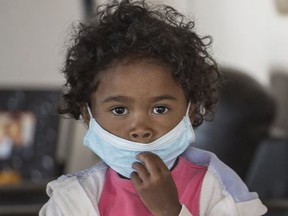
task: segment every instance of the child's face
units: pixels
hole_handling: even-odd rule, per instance
[[[186,113],[187,105],[186,97],[182,88],[173,78],[170,69],[162,65],[156,64],[146,61],[141,61],[128,64],[119,64],[104,71],[100,76],[100,82],[96,91],[91,97],[93,115],[98,123],[106,130],[115,135],[128,140],[136,142],[148,143],[153,141],[165,134],[178,124]]]

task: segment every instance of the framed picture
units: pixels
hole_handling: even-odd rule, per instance
[[[19,181],[32,181],[37,182],[49,180],[58,175],[60,167],[56,160],[56,151],[59,132],[59,116],[57,113],[57,107],[61,94],[61,90],[13,89],[0,89],[0,171],[2,175],[6,173],[10,173],[10,181],[13,181],[13,176]],[[8,179],[6,174],[6,180]],[[0,176],[1,183],[1,174]]]

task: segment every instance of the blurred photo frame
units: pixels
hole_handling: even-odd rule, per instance
[[[5,173],[9,172],[18,177],[18,181],[31,181],[35,182],[48,181],[59,174],[59,165],[56,159],[56,152],[59,133],[59,126],[60,118],[57,112],[57,107],[61,94],[61,90],[41,89],[0,89],[0,173]],[[0,184],[2,175],[0,176]]]

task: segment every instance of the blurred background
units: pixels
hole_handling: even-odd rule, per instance
[[[258,193],[270,210],[267,215],[288,215],[288,114],[288,30],[288,0],[256,0],[252,1],[210,0],[199,1],[195,0],[160,0],[151,2],[171,5],[196,22],[196,30],[200,36],[212,35],[213,41],[211,52],[218,62],[226,80],[223,86],[218,111],[213,122],[206,122],[196,129],[196,146],[216,153],[218,157],[234,169],[247,184],[250,189]],[[38,211],[47,200],[45,189],[47,182],[64,173],[77,172],[96,163],[99,159],[81,144],[86,131],[83,122],[59,117],[55,110],[65,80],[60,71],[63,63],[71,25],[89,17],[97,6],[106,2],[102,0],[51,0],[47,1],[29,0],[0,0],[0,181],[0,215],[37,215]]]

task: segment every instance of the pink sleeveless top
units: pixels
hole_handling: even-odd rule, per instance
[[[100,200],[98,204],[101,216],[148,216],[152,215],[142,202],[139,197],[130,180],[119,177],[117,173],[109,167],[108,169],[105,181],[103,190],[101,194]],[[178,162],[176,166],[172,171],[172,176],[176,185],[178,192],[180,203],[185,205],[194,216],[199,216],[199,205],[201,188],[204,176],[207,170],[207,166],[202,166],[196,165],[188,161],[183,157],[180,156]]]

